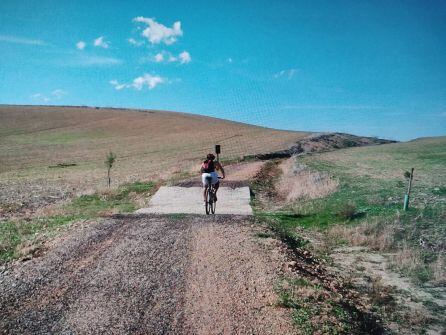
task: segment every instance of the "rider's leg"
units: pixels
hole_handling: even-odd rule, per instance
[[[212,186],[214,186],[214,191],[215,201],[217,201],[217,192],[219,188],[219,182],[218,182]]]
[[[208,185],[206,185],[205,184],[203,193],[204,201],[205,203],[207,200],[207,193]]]

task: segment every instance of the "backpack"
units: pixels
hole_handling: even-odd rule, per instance
[[[214,162],[210,160],[206,160],[205,162],[204,160],[202,167],[205,173],[209,173],[214,171],[215,170],[214,163]]]

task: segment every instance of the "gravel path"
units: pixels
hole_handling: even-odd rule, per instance
[[[241,226],[237,224],[222,224],[218,222],[195,227],[192,232],[192,252],[190,266],[187,272],[187,285],[185,305],[185,333],[192,334],[290,334],[292,328],[289,317],[285,310],[276,308],[278,299],[272,288],[277,281],[283,259],[279,253],[279,249],[253,238],[252,226],[247,225]]]
[[[272,288],[278,279],[280,264],[284,261],[274,240],[255,238],[255,228],[248,217],[234,216],[198,217],[194,216],[129,216],[77,227],[54,242],[45,255],[22,264],[17,264],[0,275],[0,333],[11,334],[250,334],[284,334],[292,332],[292,327],[286,311],[275,306],[277,299]]]

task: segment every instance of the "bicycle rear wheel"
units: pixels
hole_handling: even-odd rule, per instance
[[[216,205],[215,196],[215,191],[212,187],[212,189],[210,193],[212,197],[212,201],[210,203],[210,210],[212,214],[215,214]]]
[[[213,203],[211,205],[211,213],[214,214],[215,214],[216,204],[216,203],[214,200]]]
[[[211,210],[211,192],[209,188],[208,189],[206,193],[206,194],[205,211],[207,215],[209,215]]]

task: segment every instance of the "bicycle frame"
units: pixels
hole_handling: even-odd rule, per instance
[[[211,214],[215,214],[216,203],[215,198],[215,193],[216,189],[212,183],[212,179],[211,177],[207,177],[206,179],[208,183],[206,197],[205,207],[205,211],[207,215]],[[219,179],[221,179],[220,176]]]

